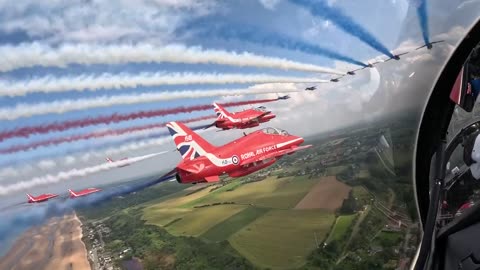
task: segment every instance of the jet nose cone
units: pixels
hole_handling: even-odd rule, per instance
[[[299,139],[298,144],[300,144],[304,143],[304,139],[300,137],[298,137]]]
[[[292,136],[291,142],[292,141],[291,145],[299,145],[303,143],[304,141],[305,140],[301,137],[296,136]]]

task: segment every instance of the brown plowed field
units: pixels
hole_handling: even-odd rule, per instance
[[[295,209],[314,209],[318,208],[323,209],[334,211],[342,206],[343,200],[347,198],[351,187],[337,180],[335,176],[322,177],[322,178],[310,191],[295,207]]]

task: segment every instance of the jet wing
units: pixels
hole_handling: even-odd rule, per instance
[[[269,112],[265,112],[260,115],[253,118],[247,121],[249,122],[246,123],[258,122],[260,118],[271,113],[271,111],[267,111]]]
[[[286,155],[287,154],[292,154],[297,151],[312,147],[312,145],[306,145],[304,146],[294,147],[287,149],[282,150],[273,152],[265,155],[258,156],[258,158],[251,160],[250,160],[247,162],[243,162],[239,165],[246,165],[254,162],[258,162],[273,158],[274,158]]]

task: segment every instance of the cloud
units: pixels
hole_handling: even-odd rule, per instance
[[[75,161],[75,157],[71,156],[66,156],[64,160],[64,165],[68,166],[74,164],[76,160]]]
[[[186,25],[184,28],[197,33],[196,36],[206,38],[216,38],[218,37],[227,40],[234,40],[252,43],[265,46],[281,48],[293,51],[297,50],[307,54],[316,55],[347,62],[364,67],[364,64],[346,55],[340,53],[335,49],[329,49],[315,44],[310,41],[306,41],[273,31],[256,27],[250,26],[246,24],[225,23],[216,21],[209,19],[201,19],[199,20],[195,20]],[[341,75],[345,73],[330,69],[330,72],[324,72]],[[179,31],[181,34],[182,30]]]
[[[278,5],[280,2],[280,0],[259,0],[262,5],[267,9],[272,10],[274,10],[277,4]]]
[[[38,163],[38,167],[43,170],[46,170],[51,169],[55,167],[56,167],[56,163],[52,160],[42,160],[42,161]]]
[[[0,1],[0,31],[9,32],[25,32],[29,37],[45,39],[53,43],[69,41],[80,42],[112,42],[120,39],[135,41],[150,38],[154,35],[157,40],[165,41],[174,38],[171,34],[179,23],[185,19],[208,14],[216,9],[216,1],[210,0],[202,1],[190,0],[178,1],[174,0],[140,1],[94,1],[72,0],[67,3],[62,1],[56,1],[41,2],[29,0],[20,2]]]
[[[341,9],[323,1],[301,0],[290,0],[290,2],[303,7],[309,11],[313,16],[317,16],[327,20],[329,20],[339,28],[340,28],[351,35],[356,37],[363,42],[378,51],[388,56],[392,56],[386,47],[374,36],[366,29],[347,14]]]

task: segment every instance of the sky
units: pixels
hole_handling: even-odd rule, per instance
[[[16,2],[0,0],[0,133],[30,126],[47,126],[53,123],[163,109],[223,102],[275,98],[284,91],[300,91],[291,93],[291,99],[264,104],[278,116],[267,125],[279,127],[299,136],[309,136],[351,124],[359,119],[351,116],[362,111],[362,107],[374,94],[380,83],[380,73],[375,69],[366,69],[338,84],[320,82],[359,67],[370,59],[384,57],[403,41],[398,39],[410,3],[405,0],[380,1],[376,0],[355,1],[337,0],[320,1],[324,9],[316,9],[315,1],[245,0],[240,1],[188,0],[97,1],[93,0],[39,2],[31,0]],[[157,128],[118,135],[74,141],[0,155],[0,201],[22,201],[25,193],[64,192],[69,188],[84,188],[128,180],[147,175],[155,175],[171,169],[181,159],[165,128]],[[93,133],[139,127],[171,121],[181,121],[215,114],[208,110],[78,127],[21,137],[10,137],[0,141],[0,150],[20,145]],[[41,179],[52,179],[61,174],[103,164],[107,155],[115,160],[125,157],[136,157],[166,151],[167,152],[124,168],[42,182]],[[240,136],[243,131],[216,132],[212,129],[200,133],[215,145],[221,145]],[[355,36],[342,23],[328,17],[338,11],[360,26],[367,35]],[[305,93],[304,88],[313,84],[301,81],[319,81],[317,91]],[[28,184],[9,190],[11,186],[20,183],[31,183],[36,178],[38,184]],[[188,124],[192,126],[211,123],[213,119]],[[252,106],[230,107],[233,112]],[[422,42],[422,35],[416,35],[415,42]],[[238,93],[231,97],[224,93]],[[271,84],[277,80],[285,83]]]

